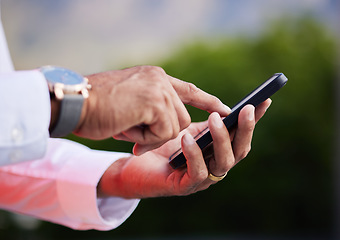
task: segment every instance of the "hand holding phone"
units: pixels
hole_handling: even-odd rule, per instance
[[[255,107],[267,99],[271,96],[287,83],[288,79],[286,77],[283,73],[276,73],[271,77],[255,89],[233,107],[231,112],[228,116],[223,119],[223,121],[228,130],[229,131],[237,125],[238,117],[239,113],[244,106],[251,104]],[[196,141],[198,145],[202,150],[202,152],[207,165],[209,158],[213,154],[212,143],[212,137],[208,128],[206,128],[195,137]],[[184,155],[181,149],[180,149],[170,156],[169,160],[169,164],[175,169],[186,166],[186,160]]]

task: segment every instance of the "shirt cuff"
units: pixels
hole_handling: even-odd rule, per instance
[[[124,153],[117,153],[93,150],[85,148],[81,151],[76,151],[77,155],[72,157],[72,160],[67,162],[58,175],[57,189],[60,202],[62,208],[65,213],[71,220],[69,227],[80,230],[94,229],[101,230],[110,230],[116,228],[128,218],[137,206],[140,200],[135,199],[125,199],[117,197],[103,198],[97,198],[97,186],[100,179],[103,174],[113,162],[121,158],[130,156],[130,154]]]
[[[10,164],[37,159],[43,157],[46,150],[47,140],[49,136],[48,129],[50,118],[50,103],[48,87],[42,74],[37,71],[34,70],[30,71],[23,71],[0,73],[0,94],[1,98],[0,107],[0,133],[0,165]]]

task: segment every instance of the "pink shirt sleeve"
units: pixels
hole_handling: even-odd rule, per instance
[[[116,160],[123,157],[129,156],[129,154],[91,150],[84,146],[67,140],[59,139],[49,139],[46,156],[41,159],[0,168],[0,207],[4,209],[29,215],[48,221],[64,225],[74,229],[84,230],[88,229],[107,230],[115,228],[125,221],[131,214],[138,204],[139,200],[134,199],[130,200],[114,197],[102,199],[97,198],[96,187],[102,175],[109,166]]]

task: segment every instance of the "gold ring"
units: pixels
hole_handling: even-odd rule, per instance
[[[220,176],[216,176],[211,173],[209,173],[208,178],[213,181],[217,182],[222,180],[227,175],[227,171],[224,175]]]

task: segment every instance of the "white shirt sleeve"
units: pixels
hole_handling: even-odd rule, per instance
[[[109,166],[116,160],[131,155],[124,153],[117,153],[92,150],[80,144],[66,140],[60,139],[49,139],[47,151],[46,155],[42,159],[8,166],[0,167],[0,192],[5,193],[0,195],[0,207],[4,209],[37,217],[41,219],[67,226],[74,229],[83,230],[91,229],[104,230],[109,230],[115,228],[125,221],[131,214],[138,204],[139,200],[135,199],[129,200],[116,197],[107,198],[103,199],[97,198],[96,187],[102,175]]]
[[[8,164],[30,160],[40,158],[44,155],[49,134],[48,129],[50,118],[50,104],[48,87],[46,81],[40,71],[23,71],[0,73],[0,162],[0,166]]]

